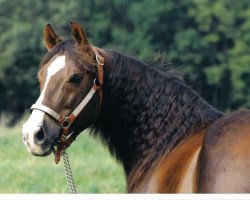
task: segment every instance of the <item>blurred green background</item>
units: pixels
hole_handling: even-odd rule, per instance
[[[47,157],[39,157],[31,156],[22,142],[21,131],[21,121],[13,128],[9,128],[5,126],[0,126],[0,170],[1,174],[0,179],[0,193],[12,193],[16,194],[25,193],[69,193],[67,183],[64,172],[64,168],[62,160],[57,166],[54,162],[54,158],[53,154]],[[124,174],[122,168],[110,157],[108,150],[104,149],[102,145],[88,135],[88,131],[84,131],[67,151],[69,156],[74,179],[78,193],[126,193]]]
[[[24,114],[40,94],[36,75],[40,61],[46,50],[43,40],[42,31],[46,23],[51,23],[58,34],[70,38],[69,22],[72,20],[80,22],[84,27],[90,40],[94,45],[104,48],[112,48],[137,57],[145,61],[153,61],[162,62],[162,69],[165,63],[175,67],[184,73],[186,82],[190,85],[211,104],[221,111],[229,112],[237,109],[250,107],[250,0],[191,0],[187,1],[181,0],[76,0],[69,1],[63,0],[43,1],[27,0],[0,0],[0,116],[0,156],[1,160],[0,169],[1,173],[0,186],[0,193],[18,193],[67,192],[62,166],[54,165],[52,157],[46,158],[36,158],[29,155],[21,141],[21,124],[20,119],[25,120]],[[125,183],[122,170],[109,155],[108,150],[103,150],[99,143],[88,137],[87,133],[81,135],[75,144],[70,148],[70,152],[74,174],[80,192],[125,192]]]

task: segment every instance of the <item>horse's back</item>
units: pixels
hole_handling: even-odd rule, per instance
[[[216,121],[209,129],[205,137],[199,159],[199,180],[198,191],[204,193],[243,193],[250,192],[250,110],[243,110],[241,111],[235,112],[225,116]]]

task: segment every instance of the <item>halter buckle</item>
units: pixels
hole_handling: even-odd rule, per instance
[[[67,136],[62,134],[62,136],[65,140],[65,141],[69,139],[72,135],[74,132],[72,132],[68,135]]]

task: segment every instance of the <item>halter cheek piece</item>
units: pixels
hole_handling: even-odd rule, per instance
[[[59,137],[59,142],[56,151],[54,152],[55,156],[55,160],[56,164],[60,161],[60,158],[63,152],[64,151],[68,148],[75,139],[78,136],[73,132],[69,133],[69,128],[73,122],[79,114],[85,107],[91,99],[97,90],[99,97],[100,101],[100,105],[101,105],[103,92],[101,86],[102,88],[103,82],[103,71],[104,59],[98,52],[95,47],[92,46],[93,51],[95,55],[95,58],[97,62],[97,79],[94,80],[93,85],[91,89],[86,96],[81,102],[73,111],[72,113],[67,116],[62,116],[56,112],[52,109],[44,105],[40,104],[33,104],[31,108],[31,110],[39,110],[49,115],[53,118],[59,123],[62,128],[62,133]]]

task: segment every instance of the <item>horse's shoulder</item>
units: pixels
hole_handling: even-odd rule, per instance
[[[203,138],[206,131],[205,129],[191,135],[178,144],[169,154],[163,155],[161,160],[156,168],[152,171],[151,175],[151,179],[149,182],[147,179],[148,187],[152,190],[149,192],[172,193],[191,193],[196,191],[196,167],[199,154],[202,143]]]
[[[222,117],[213,123],[209,129],[205,137],[200,155],[199,166],[200,164],[200,181],[199,188],[200,192],[249,192],[250,190],[249,184],[250,176],[250,161],[249,157],[250,153],[250,110],[242,110],[228,114]]]

